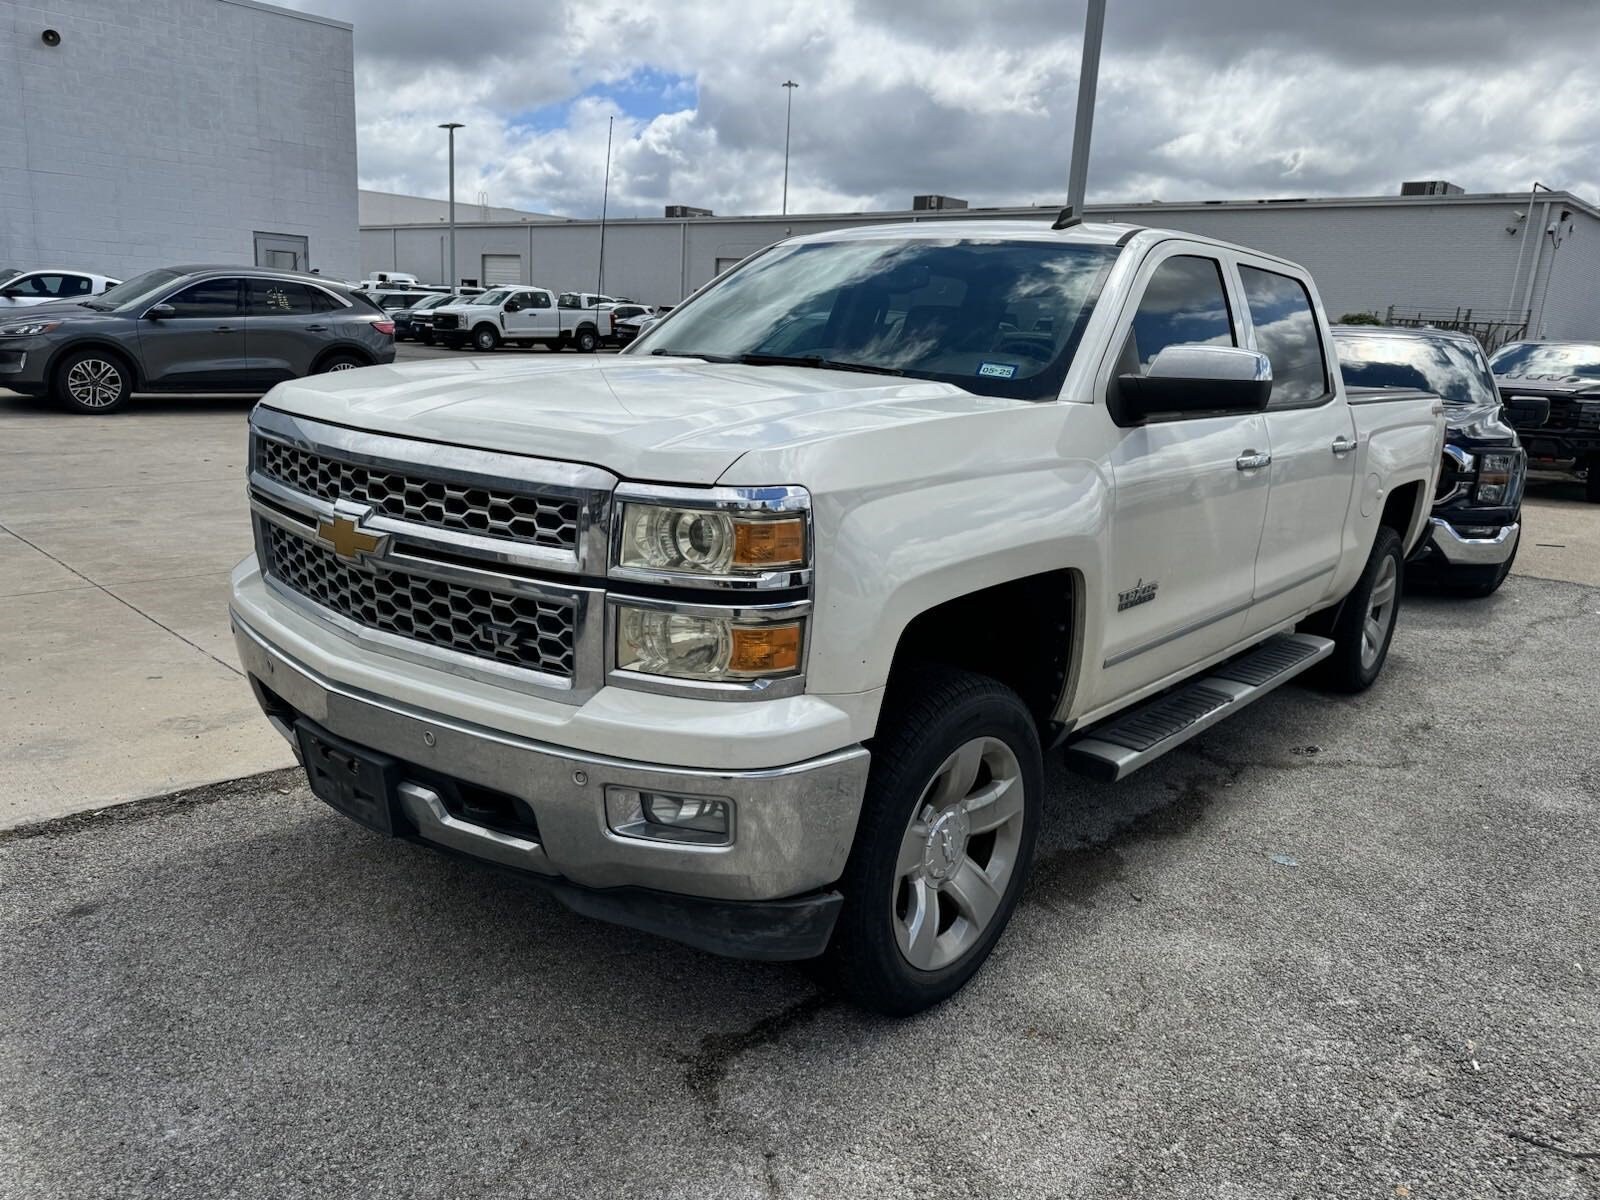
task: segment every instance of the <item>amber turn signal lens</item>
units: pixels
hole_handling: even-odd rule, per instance
[[[801,516],[772,520],[738,521],[735,530],[734,565],[746,567],[778,567],[803,564],[805,560],[805,521]]]
[[[732,644],[729,665],[730,672],[761,674],[796,671],[799,667],[801,644],[801,624],[762,626],[733,626],[732,631]]]

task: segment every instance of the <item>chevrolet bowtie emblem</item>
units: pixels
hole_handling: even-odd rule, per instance
[[[352,560],[362,556],[375,553],[381,544],[382,536],[365,533],[359,529],[353,520],[337,516],[330,520],[324,519],[319,521],[317,531],[318,538],[333,549],[336,555],[343,559]]]

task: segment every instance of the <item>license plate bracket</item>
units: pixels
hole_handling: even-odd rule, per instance
[[[391,836],[395,833],[394,804],[400,772],[397,760],[345,741],[302,718],[295,722],[296,738],[312,792],[338,812],[378,832]]]

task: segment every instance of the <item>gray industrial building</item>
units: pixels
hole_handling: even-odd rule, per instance
[[[155,266],[203,260],[314,268],[334,277],[355,277],[359,256],[352,28],[344,23],[247,0],[27,0],[0,4],[0,267],[70,267],[124,277]]]
[[[1465,319],[1489,329],[1496,343],[1526,327],[1538,336],[1600,336],[1600,207],[1567,192],[1466,194],[1446,184],[1429,181],[1393,196],[1088,206],[1089,218],[1179,229],[1214,236],[1292,258],[1313,270],[1330,316],[1357,311],[1421,320]],[[594,289],[653,303],[675,302],[746,256],[787,236],[893,221],[1002,218],[1053,219],[1055,208],[970,209],[942,197],[922,197],[923,208],[902,212],[733,217],[704,216],[612,220],[605,226],[603,279],[600,261],[601,229],[599,221],[469,223],[457,228],[457,263],[461,276],[487,283],[536,283],[560,289]],[[360,236],[363,273],[397,269],[431,280],[443,280],[448,252],[446,231],[433,223],[364,225]],[[934,211],[928,199],[947,202]]]

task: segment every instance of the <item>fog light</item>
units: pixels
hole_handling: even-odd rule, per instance
[[[724,798],[679,795],[608,785],[605,790],[607,824],[619,836],[702,845],[728,845],[733,841],[733,802]]]

